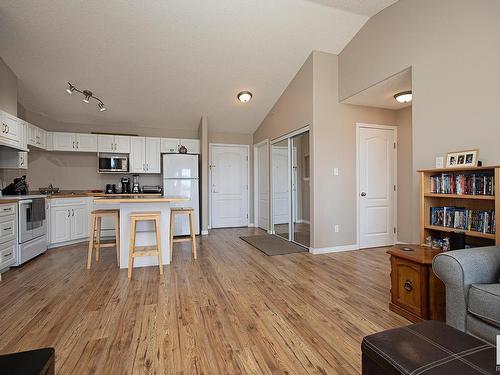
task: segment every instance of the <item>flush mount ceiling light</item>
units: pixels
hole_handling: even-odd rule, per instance
[[[406,91],[400,92],[394,95],[394,99],[395,98],[397,102],[402,103],[407,103],[412,101],[412,91],[410,90],[408,91]]]
[[[98,107],[101,112],[106,110],[104,103],[100,99],[93,95],[93,93],[89,90],[80,90],[70,83],[68,81],[68,87],[65,91],[69,94],[71,94],[76,91],[84,96],[83,101],[84,103],[89,104],[91,99],[95,99],[98,103]]]
[[[252,93],[248,91],[243,91],[239,93],[238,93],[237,97],[239,101],[240,101],[244,103],[249,102],[252,98]]]

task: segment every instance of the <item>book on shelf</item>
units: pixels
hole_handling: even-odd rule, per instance
[[[444,194],[471,195],[494,195],[494,175],[491,173],[471,173],[467,174],[461,173],[442,173],[442,174],[431,176],[431,193]]]
[[[483,233],[495,234],[496,223],[495,210],[486,210],[470,209],[459,207],[444,206],[446,207],[431,207],[430,224],[434,226],[439,226]]]

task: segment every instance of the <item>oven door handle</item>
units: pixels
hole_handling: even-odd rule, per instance
[[[22,204],[30,204],[34,201],[30,200],[20,200],[19,203]]]

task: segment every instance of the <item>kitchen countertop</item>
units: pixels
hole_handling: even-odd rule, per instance
[[[0,205],[5,204],[17,203],[18,201],[19,200],[9,199],[0,199]]]
[[[124,197],[142,195],[154,197],[152,196],[161,196],[161,193],[145,194],[117,194],[119,193],[113,194],[109,194],[97,192],[61,192],[63,193],[58,193],[47,195],[47,199],[63,198],[67,198],[90,197]]]
[[[155,203],[178,202],[189,201],[189,198],[185,197],[174,196],[166,197],[152,197],[145,195],[134,195],[136,196],[122,197],[117,196],[113,197],[98,197],[94,199],[94,203]]]
[[[46,196],[41,194],[32,194],[28,195],[8,195],[0,196],[0,203],[5,203],[8,201],[10,202],[8,203],[17,202],[20,200],[28,199],[41,198],[46,198]]]

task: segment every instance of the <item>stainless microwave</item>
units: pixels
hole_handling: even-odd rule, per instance
[[[98,171],[102,173],[109,173],[113,172],[118,173],[127,173],[129,170],[129,159],[128,155],[124,154],[98,154]]]

